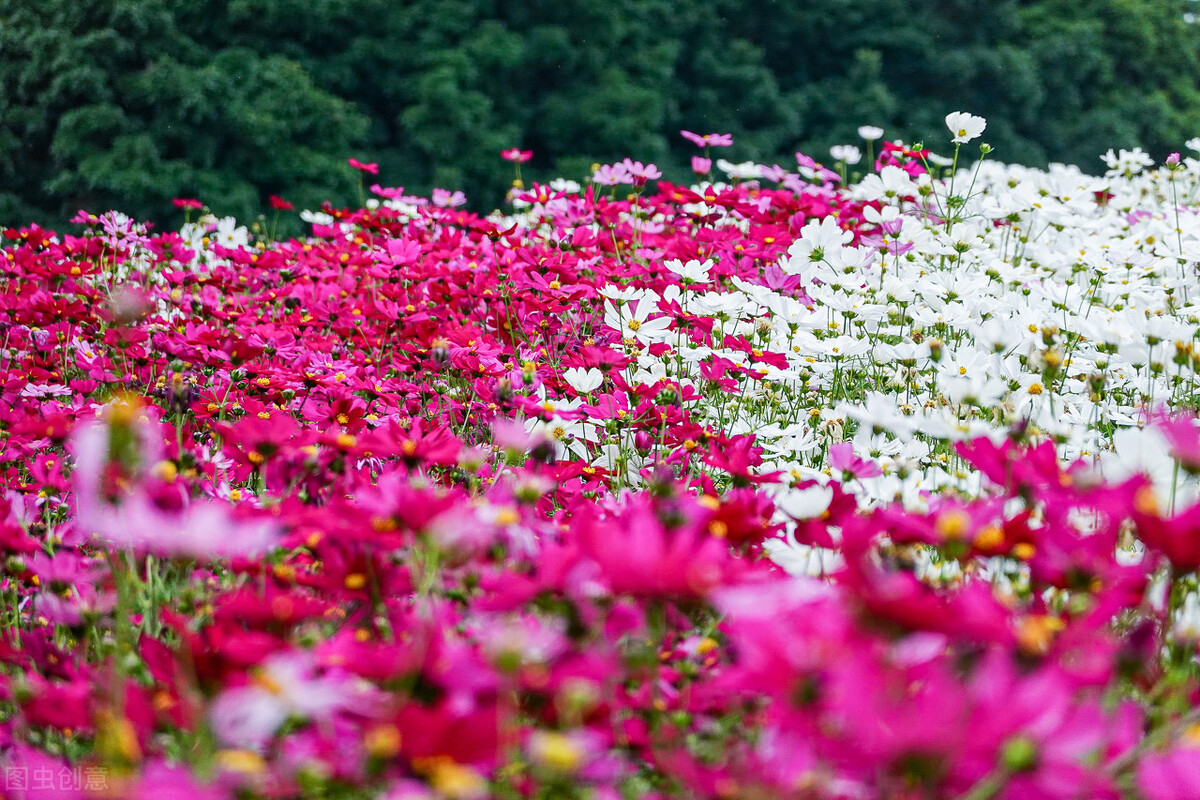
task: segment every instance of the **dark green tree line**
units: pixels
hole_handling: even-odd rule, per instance
[[[530,0],[207,0],[0,0],[0,222],[60,222],[76,210],[117,208],[167,224],[178,222],[171,197],[198,196],[219,212],[254,217],[273,193],[305,206],[354,200],[357,179],[344,163],[349,156],[380,163],[382,182],[424,192],[435,186],[464,189],[482,211],[499,203],[511,176],[497,154],[512,145],[536,151],[527,175],[582,177],[590,164],[628,157],[659,163],[669,177],[685,178],[692,147],[677,135],[680,128],[734,133],[729,159],[793,164],[796,149],[823,158],[830,144],[855,141],[859,124],[880,124],[889,136],[940,144],[946,139],[941,120],[952,109],[988,117],[987,139],[1004,160],[1040,165],[1055,159],[1099,170],[1098,155],[1110,147],[1143,146],[1161,157],[1200,131],[1200,25],[1185,22],[1190,0]]]

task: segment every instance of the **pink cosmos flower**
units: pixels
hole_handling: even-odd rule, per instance
[[[622,163],[608,165],[602,165],[593,173],[592,183],[603,186],[612,186],[632,183],[633,179],[629,172],[628,168]]]
[[[533,151],[523,151],[516,147],[501,151],[500,155],[505,160],[517,163],[525,163],[532,159]]]
[[[662,174],[653,163],[644,165],[640,162],[625,158],[622,163],[635,186],[640,187],[645,185],[648,180],[654,180],[660,178]]]
[[[269,548],[276,538],[274,526],[268,523],[235,521],[224,506],[205,500],[185,505],[178,493],[172,498],[169,490],[152,495],[147,485],[148,467],[158,463],[149,423],[136,423],[128,430],[113,436],[109,426],[91,422],[79,427],[73,434],[71,448],[77,464],[73,475],[77,523],[82,531],[112,545],[137,551],[200,558],[259,554]],[[115,499],[110,497],[113,468],[118,457],[133,461],[137,470],[127,491]],[[115,443],[126,439],[133,440],[127,447],[137,452],[114,453]]]
[[[567,547],[549,554],[550,571],[560,574],[567,583],[577,581],[585,573],[593,591],[603,586],[614,594],[667,597],[702,597],[725,582],[738,568],[726,543],[708,531],[698,504],[683,504],[676,510],[680,517],[678,527],[670,528],[663,525],[660,516],[643,495],[630,498],[618,511],[605,515],[586,505],[571,529]]]
[[[680,133],[683,137],[699,147],[722,147],[731,146],[733,142],[732,134],[722,134],[714,133],[701,135],[685,130],[681,130]]]
[[[1152,421],[1167,440],[1172,458],[1178,461],[1183,468],[1190,472],[1200,472],[1200,428],[1197,428],[1195,416],[1187,412],[1171,413],[1164,408],[1160,408],[1152,416]]]
[[[125,251],[135,244],[141,243],[146,235],[147,231],[145,226],[136,222],[125,214],[115,211],[110,211],[101,215],[99,219],[104,234],[110,245],[119,251]]]
[[[379,184],[373,184],[369,187],[369,191],[379,196],[389,199],[398,200],[404,197],[404,187],[384,187]]]
[[[705,175],[711,170],[712,160],[710,159],[699,156],[693,156],[691,159],[691,165],[693,172],[699,175]]]
[[[1200,748],[1193,746],[1178,746],[1164,753],[1150,752],[1142,758],[1137,769],[1138,786],[1146,800],[1189,800],[1200,796]]]
[[[155,761],[144,766],[136,784],[125,788],[126,796],[130,800],[226,800],[233,796],[231,787],[226,786],[219,782],[211,784],[197,782],[187,767],[168,763],[164,761]]]
[[[882,471],[878,464],[862,459],[854,454],[854,448],[852,442],[843,442],[830,447],[829,463],[832,470],[844,474],[846,480],[853,478],[867,478],[881,475]]]
[[[444,208],[452,208],[464,205],[467,201],[466,195],[460,191],[451,192],[447,190],[439,188],[433,188],[431,197],[433,205]]]

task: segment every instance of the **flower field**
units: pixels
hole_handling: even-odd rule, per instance
[[[1200,307],[1200,161],[1175,155],[1157,167],[1139,150],[1106,153],[1102,177],[1059,165],[1045,172],[989,161],[982,118],[952,113],[943,156],[863,128],[864,143],[784,167],[721,160],[730,137],[683,132],[697,147],[692,185],[666,183],[653,163],[599,164],[589,181],[523,186],[520,148],[503,152],[517,173],[507,216],[467,213],[462,195],[437,189],[429,199],[373,184],[360,207],[301,212],[311,235],[279,242],[270,218],[292,211],[283,198],[252,228],[203,214],[200,201],[177,200],[198,221],[160,233],[116,212],[78,214],[75,230],[5,229],[0,267],[0,418],[5,491],[0,498],[0,796],[15,798],[515,798],[1079,799],[1183,800],[1200,796],[1200,429],[1197,425]],[[350,160],[368,182],[376,165]]]

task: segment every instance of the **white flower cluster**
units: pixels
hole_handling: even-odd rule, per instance
[[[981,491],[953,448],[955,442],[987,435],[997,442],[1014,432],[1055,443],[1062,459],[1083,459],[1112,479],[1141,471],[1177,506],[1195,501],[1195,479],[1178,474],[1159,433],[1145,425],[1154,407],[1195,408],[1200,404],[1200,348],[1196,343],[1200,314],[1200,161],[1190,158],[1155,169],[1141,150],[1105,155],[1109,171],[1100,178],[1061,164],[1043,170],[986,162],[953,173],[913,176],[888,166],[843,191],[873,205],[864,212],[867,234],[858,239],[833,216],[809,222],[777,267],[801,285],[784,290],[734,278],[732,287],[709,282],[712,262],[663,263],[683,280],[660,294],[646,289],[605,289],[605,326],[621,334],[618,346],[637,357],[630,373],[633,383],[678,382],[691,418],[732,434],[755,434],[768,458],[762,469],[825,482],[833,445],[850,440],[855,455],[879,468],[848,482],[864,504],[898,499],[917,509],[942,490]],[[598,423],[572,421],[577,452],[633,481],[644,464]],[[669,323],[669,306],[712,322],[712,346],[699,346]],[[987,123],[966,113],[946,119],[958,144],[979,137]],[[824,570],[823,555],[791,550],[775,554],[797,571]],[[593,391],[600,376],[581,373],[569,377],[578,392]],[[807,506],[786,487],[776,487],[781,506]],[[749,342],[752,348],[727,346],[727,335]]]

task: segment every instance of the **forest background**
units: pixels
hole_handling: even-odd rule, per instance
[[[0,0],[0,224],[60,225],[81,208],[96,212],[113,208],[169,226],[182,221],[172,197],[198,197],[218,212],[247,220],[266,212],[268,196],[279,195],[301,207],[358,200],[359,175],[346,165],[348,156],[379,164],[381,182],[423,194],[435,186],[466,191],[474,211],[498,207],[513,177],[498,155],[511,146],[534,151],[525,180],[587,176],[591,164],[629,157],[658,164],[667,179],[686,180],[694,147],[679,136],[679,129],[734,134],[733,159],[793,165],[796,150],[824,159],[831,144],[858,143],[858,125],[880,125],[888,137],[943,142],[945,113],[961,109],[988,117],[987,139],[1001,160],[1036,166],[1062,160],[1096,173],[1107,148],[1141,146],[1160,158],[1200,133],[1200,29],[1188,0],[525,0]]]

